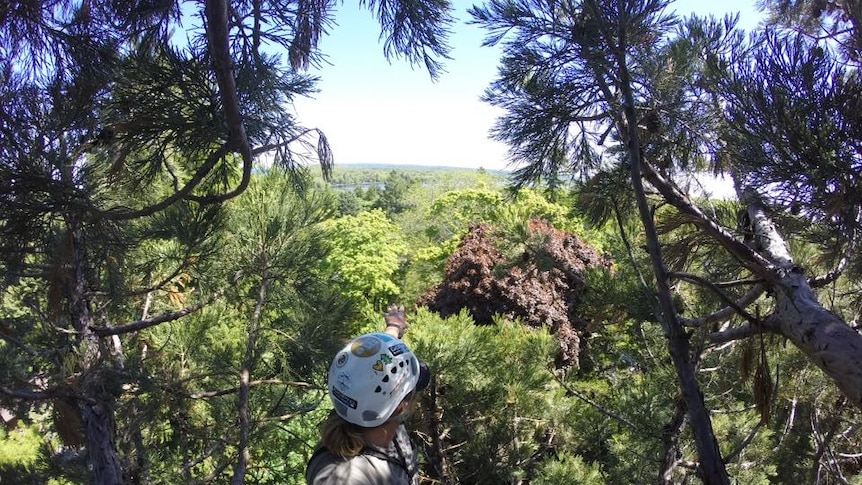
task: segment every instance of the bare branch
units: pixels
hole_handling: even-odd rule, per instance
[[[844,256],[841,259],[836,266],[835,269],[820,277],[813,277],[808,280],[809,285],[813,288],[820,288],[832,283],[840,277],[849,264],[850,258],[848,255],[854,253],[857,245],[855,243],[850,245]]]
[[[127,208],[113,208],[105,211],[95,210],[95,217],[116,220],[129,220],[149,216],[161,211],[181,200],[189,197],[193,191],[203,180],[208,173],[211,172],[220,159],[229,153],[228,145],[223,146],[211,153],[202,166],[197,170],[192,178],[188,181],[184,187],[158,203],[138,210],[130,210]]]
[[[683,325],[691,327],[697,327],[724,320],[737,313],[736,307],[742,308],[746,307],[762,295],[766,288],[763,284],[758,284],[750,289],[749,291],[735,302],[735,306],[728,306],[712,314],[701,317],[696,319],[684,320]]]
[[[758,320],[747,312],[746,313],[745,309],[732,299],[715,284],[699,276],[687,273],[673,272],[668,272],[669,277],[675,278],[704,286],[711,290],[726,304],[737,313],[741,315],[752,324],[757,324]],[[683,321],[684,326],[687,322]]]
[[[221,453],[225,449],[225,444],[221,441],[217,441],[215,444],[196,459],[185,463],[183,465],[179,472],[184,476],[188,475],[189,470],[194,467],[203,462],[217,453]],[[209,481],[205,481],[204,483],[209,483]],[[226,468],[225,465],[222,469]]]
[[[759,254],[753,249],[736,238],[722,226],[715,222],[692,203],[688,196],[680,191],[669,181],[656,172],[649,163],[643,163],[643,175],[662,195],[668,203],[672,205],[678,210],[693,217],[693,223],[702,230],[708,233],[723,247],[732,255],[738,259],[743,265],[761,278],[775,283],[778,277],[773,271],[774,265],[768,260]]]
[[[650,293],[650,287],[640,268],[636,259],[630,242],[626,233],[625,227],[616,198],[612,198],[614,215],[620,232],[621,239],[623,243],[630,261],[630,263],[634,268],[642,287],[643,288],[648,300],[652,299]]]
[[[32,357],[37,357],[38,353],[26,346],[23,342],[16,338],[0,330],[0,339],[4,340],[9,343],[18,348],[24,352]]]
[[[249,387],[254,387],[260,385],[267,384],[300,387],[306,388],[311,387],[311,384],[303,381],[285,381],[274,379],[266,379],[264,380],[260,380],[250,381],[248,384]],[[237,393],[239,390],[239,386],[216,391],[209,391],[190,394],[189,397],[193,399],[208,399]]]
[[[640,431],[641,427],[637,425],[626,417],[607,409],[603,406],[593,401],[581,393],[573,389],[555,374],[554,375],[559,384],[569,393],[592,407],[604,415],[621,423],[626,425],[631,428]]]
[[[132,297],[153,293],[151,292],[160,290],[172,280],[181,274],[184,269],[187,269],[181,265],[174,268],[173,272],[160,281],[145,288],[139,288],[128,292],[124,295]]]
[[[760,429],[764,423],[763,421],[759,421],[753,428],[748,435],[735,449],[725,456],[725,459],[727,463],[733,462],[749,444],[753,441]]]
[[[749,337],[755,335],[774,331],[770,326],[764,325],[743,325],[743,326],[709,334],[708,338],[711,343],[720,344]]]
[[[719,288],[728,288],[738,286],[743,286],[756,284],[764,282],[763,280],[757,279],[743,279],[739,280],[734,280],[714,283],[715,286]]]
[[[103,337],[123,334],[138,331],[164,323],[177,320],[195,312],[210,304],[222,296],[232,285],[230,285],[215,293],[205,300],[196,304],[175,312],[166,313],[155,317],[116,327],[94,329],[94,333],[99,337]],[[237,282],[243,273],[239,270],[232,279],[232,283]]]
[[[96,400],[71,393],[67,390],[63,390],[57,388],[38,391],[22,390],[16,390],[0,385],[0,393],[13,398],[31,401],[41,401],[50,400],[58,398],[68,398],[83,401],[89,404],[96,404]]]
[[[178,311],[164,314],[148,319],[141,320],[137,322],[117,327],[107,328],[99,328],[94,331],[98,336],[103,337],[122,334],[139,331],[154,326],[164,323],[177,320],[195,312],[206,306],[222,296],[226,290],[226,288],[212,295],[206,300],[195,305],[190,306]]]
[[[309,133],[315,132],[320,135],[321,131],[317,128],[308,128],[288,139],[279,143],[268,144],[256,148],[251,151],[253,156],[257,156],[263,153],[282,148],[286,148],[289,144],[298,140]]]
[[[263,422],[279,422],[288,421],[304,414],[317,410],[318,406],[317,405],[305,408],[293,413],[283,414],[285,415],[274,416],[263,418]]]

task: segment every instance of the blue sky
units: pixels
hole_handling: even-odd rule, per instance
[[[295,102],[297,116],[303,125],[321,129],[326,135],[333,149],[336,164],[375,163],[446,166],[497,169],[507,168],[506,147],[488,138],[489,131],[500,112],[478,99],[496,75],[499,53],[496,48],[481,47],[484,33],[478,26],[465,24],[467,10],[475,1],[454,0],[453,4],[460,19],[453,27],[450,39],[452,60],[445,62],[446,71],[433,83],[427,72],[400,59],[385,60],[379,36],[379,26],[371,13],[351,1],[340,4],[335,15],[336,24],[319,45],[329,61],[309,72],[320,76],[319,92],[311,99],[300,99]],[[721,16],[727,13],[741,12],[740,27],[753,28],[759,17],[753,1],[728,0],[721,2],[678,0],[670,7],[683,17],[693,12]]]

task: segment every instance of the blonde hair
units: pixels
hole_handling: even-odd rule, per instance
[[[369,429],[346,421],[333,410],[319,428],[322,445],[332,453],[343,459],[349,459],[359,455],[366,446],[364,432]],[[410,412],[416,402],[416,393],[412,391],[402,400],[402,404],[407,403],[399,415],[403,415]],[[397,416],[392,416],[391,419]]]
[[[320,425],[320,432],[322,444],[332,453],[344,459],[348,459],[359,455],[365,446],[365,442],[363,436],[363,428],[347,421],[343,419],[333,411],[324,422]]]

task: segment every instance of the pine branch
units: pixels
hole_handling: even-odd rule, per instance
[[[238,186],[233,191],[204,198],[201,203],[216,203],[228,200],[242,193],[248,186],[251,175],[253,157],[243,122],[233,70],[233,64],[229,43],[228,10],[226,0],[207,0],[205,10],[205,14],[207,22],[207,33],[209,41],[213,67],[222,100],[223,110],[228,130],[229,147],[239,152],[242,158],[242,178]]]
[[[581,393],[575,390],[568,385],[558,376],[554,372],[554,375],[558,383],[569,393],[592,407],[602,414],[639,432],[642,432],[641,427],[636,424],[627,418],[617,413],[607,409],[603,406],[593,401]],[[651,435],[654,433],[647,433]]]
[[[751,336],[775,331],[772,325],[767,325],[761,324],[759,325],[745,325],[722,331],[711,333],[708,337],[709,341],[716,344],[720,344],[747,338]]]
[[[223,289],[213,294],[204,301],[175,312],[166,313],[155,317],[116,327],[94,329],[94,333],[100,337],[104,337],[134,332],[155,326],[164,323],[174,321],[196,312],[220,298],[233,285],[229,285]],[[242,272],[238,271],[232,279],[232,283],[236,283],[242,277]]]
[[[710,234],[724,248],[750,270],[762,278],[770,282],[777,282],[778,276],[773,272],[774,265],[753,249],[736,238],[729,232],[705,214],[684,194],[669,181],[655,171],[650,163],[642,163],[643,174],[653,187],[657,189],[667,202],[681,212],[694,218],[693,223],[702,230]]]
[[[212,153],[211,153],[203,165],[197,170],[192,178],[187,182],[185,186],[160,202],[156,204],[137,210],[131,210],[123,208],[115,208],[104,211],[95,210],[96,217],[112,220],[130,220],[150,216],[159,212],[169,207],[180,200],[189,198],[193,191],[213,169],[222,157],[226,156],[229,152],[229,145],[224,145]]]
[[[737,313],[737,308],[744,308],[761,296],[766,289],[762,284],[757,284],[744,295],[734,302],[734,304],[726,307],[712,314],[694,319],[687,320],[683,320],[683,325],[691,327],[698,327],[728,319],[732,314]]]
[[[69,398],[85,402],[91,405],[98,403],[94,399],[88,398],[56,388],[39,391],[21,390],[15,390],[0,384],[0,393],[13,398],[29,401],[44,401],[59,398]]]
[[[668,272],[668,277],[678,279],[703,286],[711,290],[725,303],[737,313],[753,324],[759,323],[756,318],[745,311],[744,307],[740,305],[730,297],[715,284],[699,276],[693,274],[677,272]],[[684,325],[687,323],[683,320]]]
[[[32,357],[36,357],[40,354],[26,346],[23,342],[16,338],[6,333],[0,327],[0,339],[4,340],[9,343],[18,348],[24,352]]]
[[[247,387],[253,387],[265,384],[279,385],[295,387],[302,387],[306,388],[311,387],[311,384],[303,381],[284,381],[276,379],[265,379],[252,381],[247,383]],[[239,385],[231,388],[214,391],[208,391],[189,394],[189,397],[193,399],[208,399],[227,395],[236,394],[240,389]]]

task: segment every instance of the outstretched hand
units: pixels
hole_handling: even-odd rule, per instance
[[[407,322],[404,307],[403,305],[394,305],[389,307],[387,311],[384,315],[386,330],[390,332],[397,331],[397,337],[401,339],[409,326]]]

